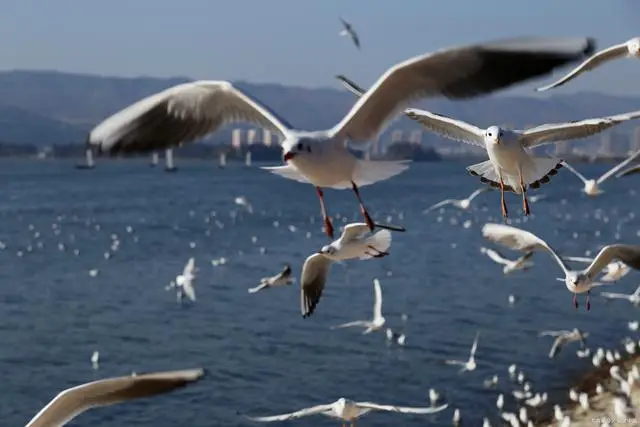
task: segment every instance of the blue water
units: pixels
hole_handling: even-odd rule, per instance
[[[517,363],[538,391],[563,390],[589,367],[590,359],[578,359],[572,346],[552,361],[547,358],[550,339],[536,337],[539,330],[583,328],[591,333],[590,347],[615,345],[629,333],[625,324],[636,316],[631,305],[593,297],[591,311],[575,310],[565,286],[554,280],[561,272],[546,253],[534,255],[535,268],[505,278],[500,267],[478,251],[484,242],[479,229],[488,221],[500,221],[499,192],[482,193],[469,213],[451,209],[424,215],[421,210],[445,197],[464,197],[480,185],[477,179],[466,174],[463,163],[416,164],[397,178],[363,189],[363,198],[376,219],[404,225],[408,232],[395,234],[389,257],[334,266],[327,288],[312,318],[301,318],[297,285],[251,295],[246,292],[263,276],[275,274],[289,261],[297,277],[305,257],[328,241],[322,233],[318,202],[313,188],[255,169],[233,164],[222,171],[209,162],[178,162],[179,172],[171,175],[137,160],[98,163],[94,171],[77,171],[69,161],[0,161],[0,240],[7,246],[0,254],[0,362],[2,390],[0,417],[3,426],[22,426],[61,389],[98,378],[140,372],[205,366],[210,374],[199,383],[166,396],[88,411],[69,424],[75,426],[183,426],[252,425],[235,414],[270,415],[333,401],[340,397],[409,406],[425,406],[429,387],[436,388],[452,406],[427,420],[434,425],[450,425],[453,408],[460,408],[464,422],[479,423],[484,415],[494,418],[496,391],[483,388],[483,380],[497,372],[500,376],[499,392],[513,389],[506,376],[508,364]],[[638,206],[638,177],[604,182],[606,193],[593,200],[579,193],[581,182],[564,169],[549,184],[532,193],[549,197],[531,205],[533,216],[524,224],[519,218],[520,198],[508,195],[514,225],[536,232],[566,254],[581,255],[615,239],[619,222],[621,242],[637,242],[640,219],[632,216]],[[330,325],[371,316],[374,279],[381,279],[385,314],[391,327],[401,328],[401,313],[408,313],[407,346],[388,345],[383,333],[362,336],[358,330],[329,330]],[[197,263],[196,304],[179,306],[173,293],[164,289],[192,255]],[[351,191],[325,191],[330,215],[361,221],[357,203]],[[446,358],[465,359],[477,330],[481,330],[476,371],[459,375],[456,367],[444,365]],[[368,426],[384,426],[396,420],[406,426],[424,425],[426,417],[373,413],[359,422]],[[616,291],[633,292],[640,276],[634,271],[615,285]],[[609,165],[578,165],[585,175],[600,175]],[[233,203],[236,196],[245,195],[254,207],[253,215]],[[318,416],[298,424],[336,426],[335,420]],[[100,350],[100,369],[94,371],[89,360],[93,351]],[[121,245],[107,261],[113,233]],[[506,303],[509,293],[520,298],[514,307]],[[90,269],[99,269],[98,277],[89,277]],[[212,266],[222,256],[228,263]]]

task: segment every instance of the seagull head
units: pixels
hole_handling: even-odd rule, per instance
[[[304,153],[311,153],[311,142],[312,141],[300,138],[291,137],[283,142],[283,147],[284,151],[283,158],[284,162],[287,162]]]
[[[566,286],[571,292],[578,293],[583,293],[587,291],[591,288],[591,280],[585,275],[581,273],[577,272],[569,272],[564,279],[559,278],[556,280],[564,281]]]
[[[487,128],[484,134],[484,136],[485,142],[489,142],[495,144],[501,144],[504,134],[503,130],[497,126],[492,126],[488,128]]]
[[[331,255],[335,254],[336,250],[336,248],[331,245],[324,245],[318,252],[319,254],[330,255]]]

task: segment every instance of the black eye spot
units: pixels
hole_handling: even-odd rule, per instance
[[[303,147],[303,144],[302,143],[298,143],[296,147],[298,151],[301,151]]]

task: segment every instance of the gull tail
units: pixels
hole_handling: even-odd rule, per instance
[[[309,183],[309,180],[303,175],[294,167],[289,164],[284,166],[268,167],[262,167],[260,168],[270,172],[274,174],[282,176],[282,177],[304,183]]]
[[[530,157],[527,162],[523,166],[523,179],[528,188],[538,189],[541,185],[550,182],[550,177],[556,175],[559,169],[563,167],[561,160],[548,157]],[[479,176],[481,182],[488,184],[492,187],[500,188],[500,178],[493,164],[490,160],[469,166],[467,169],[471,175]],[[519,176],[503,175],[503,178],[505,191],[513,192],[519,194],[520,192]]]
[[[370,161],[358,159],[355,169],[353,177],[354,182],[360,187],[368,185],[388,179],[399,174],[409,168],[408,160],[396,161]]]
[[[370,246],[375,249],[369,249],[366,254],[360,257],[361,260],[368,259],[372,258],[375,254],[387,252],[391,244],[392,237],[391,236],[391,231],[384,229],[367,238],[364,242],[365,245]]]

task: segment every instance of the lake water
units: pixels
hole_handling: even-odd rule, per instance
[[[450,425],[453,408],[460,408],[464,423],[479,425],[484,415],[496,420],[495,400],[498,391],[510,392],[514,387],[507,379],[507,366],[516,362],[538,391],[562,391],[589,367],[591,359],[578,359],[574,347],[565,348],[554,361],[547,358],[551,338],[537,338],[539,330],[581,328],[591,333],[589,346],[615,346],[629,333],[626,323],[637,318],[635,308],[622,301],[606,302],[596,291],[590,312],[572,307],[571,295],[556,278],[562,273],[546,253],[535,254],[533,269],[504,278],[501,267],[479,252],[480,246],[492,246],[482,238],[480,228],[487,222],[501,222],[498,191],[481,194],[467,213],[453,208],[424,215],[422,210],[445,197],[463,198],[481,184],[466,173],[464,163],[415,164],[400,176],[361,190],[374,218],[406,226],[407,233],[395,233],[389,257],[336,265],[313,317],[301,318],[297,285],[248,295],[247,290],[263,277],[277,273],[288,261],[298,277],[304,259],[328,241],[322,232],[318,201],[312,188],[241,164],[218,169],[212,162],[176,160],[180,171],[172,174],[148,166],[146,160],[98,162],[95,171],[76,171],[70,161],[0,161],[0,240],[6,247],[0,253],[0,367],[3,394],[0,405],[1,425],[22,426],[61,389],[98,378],[140,372],[205,366],[209,375],[199,383],[170,395],[89,411],[69,425],[112,427],[120,426],[189,427],[252,425],[237,414],[270,415],[335,401],[338,397],[408,406],[426,406],[429,387],[437,389],[451,407],[427,420],[432,425]],[[583,184],[564,168],[549,184],[529,194],[545,194],[547,198],[531,205],[533,217],[522,223],[519,196],[507,195],[513,224],[537,233],[567,255],[582,255],[618,239],[630,243],[639,242],[640,217],[633,217],[640,201],[636,191],[640,176],[604,182],[604,194],[591,200],[579,192]],[[358,330],[330,330],[331,325],[372,316],[373,278],[382,281],[383,311],[391,328],[402,328],[401,313],[408,314],[406,346],[388,345],[384,333],[364,335]],[[196,303],[180,305],[165,286],[179,274],[190,256],[197,260]],[[349,191],[325,191],[329,213],[344,219],[362,221],[355,196]],[[371,413],[357,423],[373,427],[398,422],[407,427],[425,425],[425,416]],[[477,355],[478,369],[459,375],[457,367],[444,365],[445,358],[465,359],[477,330],[481,332]],[[615,285],[615,291],[634,292],[639,273],[632,272]],[[319,416],[296,422],[302,425],[335,426],[340,422]],[[609,165],[577,165],[585,175],[599,176]],[[497,391],[484,389],[483,381],[495,373],[501,376]],[[242,194],[253,204],[253,215],[233,201]],[[89,358],[94,350],[100,350],[100,368],[94,371]],[[114,238],[121,242],[118,250],[106,259]],[[507,303],[509,293],[519,297],[514,307]],[[223,256],[225,265],[211,264]]]

